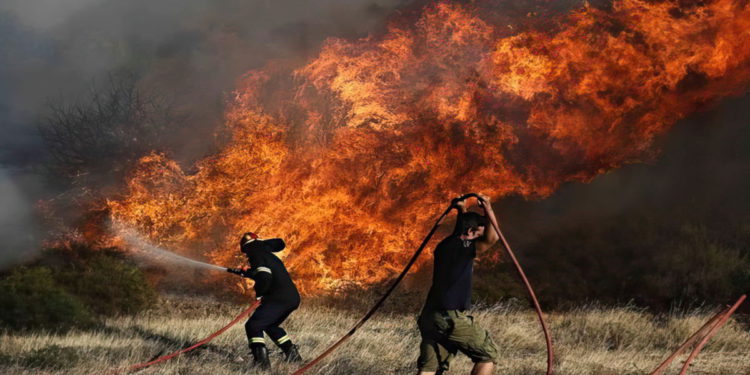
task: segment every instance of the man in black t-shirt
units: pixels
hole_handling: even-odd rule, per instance
[[[229,269],[228,271],[253,279],[256,298],[261,299],[261,304],[246,323],[245,327],[255,366],[266,369],[270,368],[270,362],[264,338],[264,331],[284,353],[287,361],[292,362],[302,361],[297,348],[280,325],[300,304],[300,296],[283,262],[273,253],[281,251],[285,248],[284,240],[277,238],[265,240],[259,238],[256,234],[248,232],[243,235],[240,241],[241,250],[247,257],[251,267],[246,270]]]
[[[497,355],[496,347],[488,332],[479,326],[466,312],[471,306],[471,291],[474,260],[478,252],[485,251],[499,239],[499,235],[492,227],[488,226],[486,217],[466,210],[465,201],[461,200],[455,203],[455,207],[459,212],[453,234],[440,242],[435,249],[434,256],[433,282],[424,307],[419,317],[418,324],[422,340],[418,362],[419,373],[423,375],[432,374],[441,374],[448,370],[450,362],[459,350],[470,358],[475,363],[471,375],[484,375],[492,373]],[[495,218],[488,196],[480,194],[479,201],[487,216]]]

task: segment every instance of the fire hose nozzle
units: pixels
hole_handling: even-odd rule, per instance
[[[226,270],[227,272],[241,276],[244,276],[244,272],[242,269],[236,268],[227,268]]]

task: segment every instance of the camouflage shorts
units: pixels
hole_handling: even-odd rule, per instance
[[[487,331],[478,325],[471,316],[456,310],[448,311],[424,311],[420,316],[418,324],[422,339],[418,364],[419,370],[428,372],[447,371],[451,361],[459,351],[468,356],[474,363],[491,362],[496,362],[497,356],[497,350],[495,344]]]

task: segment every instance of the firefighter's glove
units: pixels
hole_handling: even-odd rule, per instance
[[[249,277],[249,275],[247,271],[239,268],[227,268],[227,272],[238,275],[244,277]]]

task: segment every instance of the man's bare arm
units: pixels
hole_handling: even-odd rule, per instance
[[[478,251],[485,251],[495,244],[499,239],[499,235],[496,231],[491,223],[496,220],[489,196],[479,193],[479,199],[485,212],[485,215],[488,221],[485,228],[485,233],[483,237],[478,240],[476,245]]]

